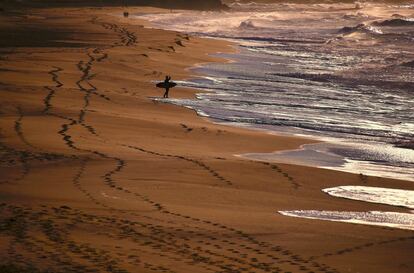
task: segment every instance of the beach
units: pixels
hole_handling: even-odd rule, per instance
[[[0,269],[7,272],[296,272],[413,272],[414,238],[412,230],[288,217],[277,211],[306,210],[349,211],[359,212],[374,211],[409,213],[407,208],[336,198],[324,193],[322,189],[347,185],[353,185],[413,190],[413,182],[375,177],[302,166],[252,160],[235,156],[248,153],[261,153],[295,149],[314,140],[289,136],[277,136],[263,132],[217,124],[199,116],[192,110],[154,100],[163,95],[163,90],[155,88],[155,83],[170,74],[175,81],[195,77],[190,68],[201,63],[227,61],[209,54],[235,51],[234,47],[227,41],[199,38],[177,32],[150,28],[148,22],[122,17],[123,8],[47,8],[18,12],[2,11],[0,39],[0,129],[0,218]],[[193,98],[199,91],[178,86],[169,92],[172,98]],[[135,7],[129,9],[130,13],[149,13],[166,12],[160,9]]]
[[[269,131],[277,134],[302,135],[325,143],[302,146],[301,150],[278,153],[254,155],[254,158],[265,158],[272,161],[330,168],[354,173],[414,181],[414,150],[410,148],[413,138],[414,125],[411,110],[414,106],[412,61],[414,57],[412,48],[414,19],[413,5],[392,5],[370,2],[359,5],[337,2],[328,4],[256,3],[238,3],[231,3],[231,12],[177,11],[170,13],[137,14],[130,17],[148,20],[155,27],[170,30],[180,31],[201,37],[223,39],[232,42],[238,50],[234,53],[223,53],[216,55],[228,59],[228,63],[208,63],[192,70],[204,76],[180,82],[183,86],[209,91],[198,95],[195,99],[182,99],[172,98],[167,102],[195,109],[200,114],[217,122]],[[312,156],[304,160],[308,153]]]

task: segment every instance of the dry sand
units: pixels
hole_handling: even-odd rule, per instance
[[[344,185],[364,185],[413,189],[409,182],[357,175],[292,165],[261,163],[238,158],[234,154],[291,149],[309,141],[304,139],[273,136],[258,132],[212,124],[187,109],[151,101],[150,96],[162,96],[163,91],[154,87],[153,80],[162,80],[165,74],[171,74],[175,80],[190,76],[187,68],[197,63],[221,60],[210,57],[206,53],[234,50],[224,42],[201,39],[167,31],[144,28],[141,22],[108,14],[122,15],[122,9],[82,9],[36,9],[27,13],[2,13],[0,20],[0,134],[0,220],[0,271],[13,268],[10,272],[22,272],[30,266],[51,272],[305,272],[323,273],[330,272],[414,272],[414,232],[388,228],[292,218],[276,214],[278,210],[313,209],[365,211],[370,210],[405,211],[397,208],[331,197],[321,192],[322,188]],[[191,97],[195,91],[177,87],[169,93],[174,97]],[[137,9],[145,12],[157,10]]]

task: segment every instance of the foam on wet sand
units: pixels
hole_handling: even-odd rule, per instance
[[[301,210],[300,210],[294,210],[290,211],[279,211],[280,214],[287,216],[304,218],[322,220],[342,222],[360,224],[391,227],[403,229],[414,230],[414,213],[408,213],[393,212],[379,211],[358,212],[340,211]],[[340,187],[335,187],[323,189],[322,191],[332,196],[373,203],[378,203],[396,206],[401,206],[412,209],[414,208],[414,191],[376,187],[358,186],[338,186]]]
[[[391,212],[372,211],[366,212],[354,212],[332,211],[304,210],[294,210],[292,211],[279,211],[280,214],[287,216],[330,221],[360,224],[380,226],[410,230],[414,230],[414,214],[407,213]]]
[[[386,204],[396,206],[400,206],[412,209],[414,209],[414,191],[410,190],[406,190],[386,188],[377,187],[357,186],[339,186],[341,187],[336,187],[324,189],[322,191],[332,196],[339,197],[356,200],[368,202]]]

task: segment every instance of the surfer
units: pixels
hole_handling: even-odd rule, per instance
[[[166,90],[163,96],[163,98],[168,98],[168,95],[170,87],[170,83],[171,77],[167,75],[165,78],[164,83],[165,90]]]
[[[165,78],[165,80],[156,84],[156,87],[159,88],[165,89],[165,94],[164,92],[163,98],[168,98],[169,90],[171,88],[175,87],[177,85],[176,83],[171,81],[171,77],[167,75]]]

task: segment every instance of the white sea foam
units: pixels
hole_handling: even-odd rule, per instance
[[[376,211],[360,212],[336,211],[302,210],[294,210],[290,211],[279,211],[282,215],[294,217],[341,222],[389,227],[403,229],[414,230],[414,213],[408,213]],[[413,209],[414,207],[414,191],[376,187],[358,186],[341,186],[337,187],[323,189],[322,191],[336,197],[345,198],[373,203],[378,203],[396,206],[401,206]]]
[[[319,137],[315,139],[325,142],[302,145],[300,149],[283,151],[279,151],[272,153],[250,153],[242,155],[250,159],[265,161],[277,162],[324,168],[335,170],[344,171],[352,173],[391,178],[410,181],[414,181],[414,170],[408,166],[414,166],[414,150],[389,146],[379,143],[348,142],[344,140],[339,141],[335,138]],[[308,133],[305,137],[311,137]]]
[[[389,204],[387,205],[400,206],[406,207],[414,210],[414,191],[408,190],[395,189],[387,188],[376,187],[358,186],[341,186],[339,187],[328,188],[321,190],[324,192],[332,196],[350,199],[374,203]]]
[[[332,211],[304,210],[294,210],[290,211],[279,211],[280,214],[287,216],[311,219],[331,221],[340,222],[369,225],[390,227],[395,228],[410,230],[414,230],[414,214],[407,213],[389,212],[372,211],[366,212],[354,212]]]

